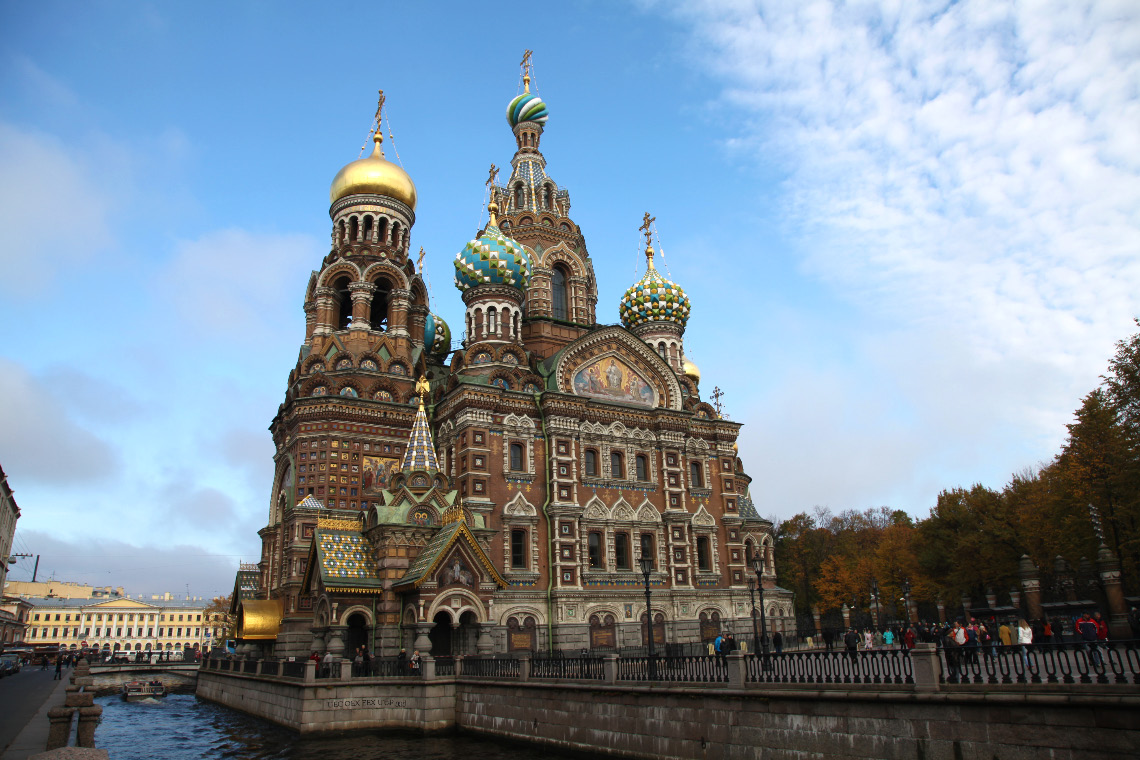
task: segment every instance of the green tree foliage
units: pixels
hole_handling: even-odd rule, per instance
[[[1101,540],[1121,558],[1126,592],[1140,590],[1140,335],[1120,341],[1102,386],[1089,393],[1076,411],[1064,447],[1052,463],[1016,474],[1000,492],[980,485],[942,491],[927,518],[915,523],[903,512],[882,508],[833,514],[824,509],[798,514],[776,526],[776,557],[779,584],[795,591],[798,611],[807,613],[814,603],[827,610],[846,604],[867,608],[872,578],[878,583],[883,605],[897,604],[904,579],[910,582],[912,600],[953,602],[964,594],[978,600],[988,589],[1003,593],[1018,585],[1018,561],[1023,554],[1030,556],[1048,581],[1055,557],[1062,557],[1075,567],[1081,558],[1094,558]]]

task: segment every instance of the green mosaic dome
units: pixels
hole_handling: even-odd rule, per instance
[[[690,314],[691,302],[680,286],[662,276],[655,268],[651,259],[646,273],[641,280],[626,291],[620,302],[619,314],[623,324],[627,329],[652,322],[672,322],[684,329]]]

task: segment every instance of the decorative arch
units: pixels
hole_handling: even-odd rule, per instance
[[[599,497],[594,496],[587,504],[583,514],[583,518],[589,520],[608,520],[610,517],[610,510]]]
[[[599,375],[609,372],[609,363],[612,359],[621,376],[617,383],[624,389],[627,381],[625,367],[637,374],[639,382],[647,385],[653,396],[650,404],[676,410],[681,410],[680,385],[674,372],[648,345],[621,327],[613,326],[591,332],[568,345],[558,356],[553,373],[558,388],[566,393],[604,398],[611,394],[616,402],[628,403],[626,396],[639,399],[636,403],[645,403],[645,392],[638,389],[625,393],[593,392],[589,386],[588,369],[600,365]],[[608,389],[612,387],[614,378],[599,379]]]
[[[503,513],[505,517],[537,517],[537,508],[525,498],[522,491],[518,491],[514,498],[507,502],[503,509]]]
[[[661,522],[661,513],[650,503],[648,499],[645,499],[638,509],[636,518],[638,522],[658,524]]]
[[[472,592],[461,587],[452,586],[435,598],[425,614],[426,620],[432,620],[441,612],[446,612],[451,619],[453,625],[458,625],[463,613],[469,611],[473,612],[480,623],[487,622],[484,606],[481,600]],[[452,607],[451,600],[457,596],[463,600],[459,608]]]
[[[706,509],[703,504],[693,516],[692,520],[692,524],[697,527],[715,527],[715,518]]]
[[[622,497],[614,504],[611,510],[612,518],[617,521],[624,522],[634,522],[636,513],[631,505]]]
[[[357,282],[361,281],[361,271],[354,262],[348,261],[342,259],[326,268],[319,276],[318,287],[331,288],[334,281],[343,275],[349,277],[350,282]]]
[[[381,260],[368,265],[361,275],[361,280],[376,285],[381,280],[386,279],[393,290],[398,289],[408,289],[410,285],[407,275],[398,267],[389,260]]]

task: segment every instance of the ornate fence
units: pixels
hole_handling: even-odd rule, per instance
[[[520,660],[515,658],[471,657],[465,657],[462,662],[462,676],[480,678],[520,678]],[[437,675],[441,675],[437,658]],[[451,673],[454,674],[454,667]]]
[[[1140,648],[1135,640],[1111,643],[1055,645],[1051,644],[961,647],[939,650],[942,671],[941,682],[952,684],[1024,684],[1028,683],[1069,684],[1140,684]]]
[[[279,675],[281,662],[276,661],[262,661],[261,674],[269,676],[275,676]]]
[[[728,669],[726,659],[716,656],[700,655],[678,657],[622,657],[617,662],[617,680],[624,681],[696,682],[711,683],[728,682]]]
[[[531,660],[531,666],[530,677],[534,679],[569,680],[603,680],[605,676],[604,659],[600,657],[541,657]],[[466,673],[466,664],[463,671]]]
[[[851,651],[817,651],[751,655],[746,658],[748,682],[763,683],[842,684],[914,684],[913,670],[908,650],[902,649]]]

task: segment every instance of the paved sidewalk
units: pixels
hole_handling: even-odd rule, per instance
[[[24,760],[31,756],[45,751],[50,728],[48,717],[48,712],[51,708],[62,705],[65,699],[65,688],[69,683],[70,671],[65,671],[65,676],[50,694],[30,721],[12,742],[0,758],[4,760]]]

